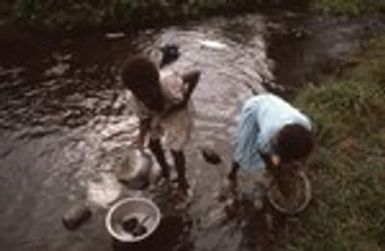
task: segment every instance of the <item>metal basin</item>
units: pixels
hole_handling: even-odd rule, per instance
[[[161,218],[161,214],[159,208],[151,201],[145,198],[127,198],[118,202],[112,206],[106,216],[105,221],[106,227],[111,236],[117,240],[123,242],[138,242],[143,240],[150,236],[157,228],[159,226]],[[127,219],[136,219],[145,231],[138,235],[134,234],[134,233],[126,230],[124,225]]]
[[[153,166],[153,160],[149,152],[144,151],[140,151],[136,149],[130,149],[127,155],[118,167],[116,175],[117,175],[118,180],[125,184],[132,189],[142,189],[146,188],[149,184],[150,177],[151,173],[151,170]]]

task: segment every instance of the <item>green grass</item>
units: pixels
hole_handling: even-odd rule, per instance
[[[105,26],[129,25],[138,26],[160,24],[166,24],[173,21],[188,19],[206,16],[214,14],[233,13],[238,13],[245,11],[258,10],[258,6],[266,5],[284,8],[284,6],[303,6],[308,5],[318,13],[323,13],[349,15],[356,15],[364,13],[376,13],[385,11],[385,0],[286,0],[276,1],[262,0],[258,1],[252,0],[85,0],[81,1],[75,0],[60,1],[56,0],[15,0],[13,3],[13,17],[17,20],[29,25],[33,26],[58,29],[59,28],[73,29],[74,28],[96,26],[96,27]],[[12,1],[8,1],[6,5],[10,5]]]
[[[296,98],[295,103],[311,116],[314,121],[318,146],[309,161],[308,165],[313,187],[313,202],[308,210],[297,218],[291,220],[286,234],[287,244],[282,250],[294,251],[349,250],[377,251],[385,250],[385,79],[385,74],[382,70],[385,65],[385,37],[372,40],[366,47],[364,52],[354,58],[356,64],[345,69],[340,77],[318,86],[306,87]]]
[[[13,14],[16,19],[26,24],[39,27],[58,28],[75,28],[81,26],[85,27],[96,26],[113,26],[126,25],[137,26],[160,24],[178,20],[228,12],[236,12],[242,10],[249,10],[254,0],[85,0],[81,1],[73,0],[62,1],[52,0],[15,0],[13,8]]]
[[[356,15],[364,13],[384,12],[385,8],[385,1],[381,0],[310,0],[312,8],[318,11],[325,13],[333,14],[352,15]]]

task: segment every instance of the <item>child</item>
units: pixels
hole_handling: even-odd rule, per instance
[[[147,140],[149,141],[148,145],[160,165],[163,177],[168,180],[170,176],[170,167],[166,160],[161,140],[164,141],[164,146],[171,151],[177,174],[178,188],[183,195],[187,195],[188,185],[185,174],[185,157],[183,151],[184,147],[189,140],[193,124],[193,108],[190,98],[200,78],[200,71],[194,71],[181,75],[168,71],[159,71],[156,65],[145,57],[139,56],[135,56],[128,59],[123,66],[122,77],[123,84],[133,93],[134,101],[134,106],[136,114],[139,118],[139,135],[137,143],[139,148],[142,150]]]
[[[282,99],[272,94],[266,93],[252,97],[246,101],[242,109],[240,121],[237,129],[235,143],[235,153],[231,171],[228,176],[232,190],[236,189],[237,181],[236,177],[239,167],[243,168],[247,170],[257,171],[268,168],[277,179],[280,174],[285,173],[283,169],[292,165],[285,165],[300,160],[305,159],[313,149],[313,140],[311,132],[311,122],[305,115]]]

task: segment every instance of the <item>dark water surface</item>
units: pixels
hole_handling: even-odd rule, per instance
[[[37,36],[32,33],[10,31],[3,27],[0,34],[0,250],[45,250],[49,251],[104,250],[269,250],[276,244],[280,229],[275,229],[275,222],[282,220],[273,214],[263,215],[248,213],[232,219],[227,218],[223,212],[223,205],[214,199],[228,170],[231,151],[231,135],[235,128],[236,117],[244,100],[251,95],[251,89],[257,92],[263,90],[262,83],[269,83],[268,87],[274,86],[275,80],[272,72],[277,72],[279,82],[286,78],[289,83],[299,80],[305,82],[314,69],[318,67],[317,55],[323,55],[321,45],[329,49],[341,42],[341,47],[335,47],[334,55],[358,46],[360,37],[355,29],[365,31],[365,25],[357,26],[351,25],[334,33],[334,40],[328,41],[318,33],[307,34],[305,38],[298,38],[296,31],[289,32],[284,20],[297,19],[295,14],[286,13],[280,18],[255,14],[230,19],[216,18],[202,22],[156,30],[148,30],[128,38],[111,40],[99,35],[92,35],[71,39],[59,39]],[[158,232],[149,243],[143,246],[125,246],[113,241],[104,228],[104,217],[109,203],[123,194],[125,188],[119,184],[111,171],[130,145],[137,132],[137,122],[128,105],[130,95],[120,87],[119,70],[124,57],[141,51],[157,59],[156,47],[166,43],[175,43],[180,45],[182,56],[171,68],[181,71],[192,68],[202,69],[203,74],[200,83],[193,97],[197,110],[194,137],[187,149],[187,169],[189,181],[193,186],[194,198],[190,207],[183,212],[170,215],[165,218]],[[61,218],[66,209],[75,203],[84,200],[92,203],[94,213],[90,221],[74,232],[68,231],[61,225]],[[223,165],[213,166],[204,162],[198,148],[203,145],[207,145],[219,151],[225,161]],[[276,42],[268,55],[267,37],[274,38],[281,34],[284,39]],[[318,31],[329,32],[332,23],[327,27],[313,25]],[[273,70],[277,61],[283,70]],[[293,71],[287,70],[291,63]]]

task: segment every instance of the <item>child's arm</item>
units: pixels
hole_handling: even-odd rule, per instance
[[[146,135],[149,133],[151,126],[151,118],[147,118],[145,119],[140,119],[139,124],[139,133],[137,142],[137,146],[139,150],[143,150],[144,148]]]
[[[201,72],[197,70],[195,70],[184,74],[181,76],[185,85],[187,86],[183,96],[183,101],[181,102],[187,104],[190,99],[192,94],[196,87],[199,81]]]
[[[236,194],[237,192],[237,174],[240,167],[238,163],[237,162],[233,160],[231,168],[231,170],[228,175],[227,178],[228,182],[228,186],[229,192],[233,193],[231,194]]]
[[[275,175],[279,169],[280,167],[280,161],[278,155],[274,154],[270,154],[264,153],[260,151],[259,152],[259,153],[262,159],[265,163],[267,169]]]
[[[238,163],[235,161],[233,161],[232,164],[231,170],[228,176],[228,179],[235,184],[237,183],[237,174],[240,167]]]
[[[199,81],[200,77],[200,71],[196,70],[189,72],[182,75],[181,77],[183,81],[184,87],[185,89],[183,93],[183,97],[181,101],[175,104],[165,111],[162,117],[166,117],[170,114],[176,111],[183,109],[188,103],[190,99],[192,94],[196,87]]]

